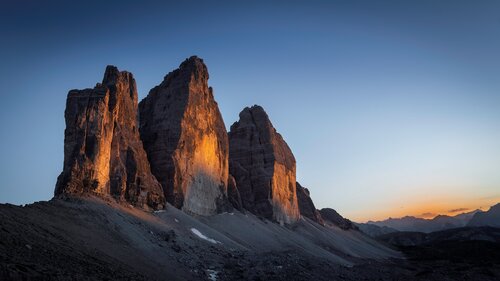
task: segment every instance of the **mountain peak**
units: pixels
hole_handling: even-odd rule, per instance
[[[151,173],[150,167],[137,130],[137,91],[132,75],[127,72],[120,72],[116,66],[108,66],[105,72],[102,85],[98,85],[93,89],[73,90],[68,93],[65,114],[66,126],[64,144],[64,162],[63,171],[58,178],[54,195],[91,193],[103,196],[111,196],[145,209],[150,208],[161,209],[164,205],[163,193],[159,184]]]
[[[133,74],[127,71],[120,71],[116,66],[112,65],[108,65],[105,70],[104,76],[103,77],[102,84],[108,86],[118,83],[121,80],[127,82],[132,82],[133,80]]]
[[[180,64],[179,68],[169,73],[161,84],[151,89],[147,97],[142,100],[139,105],[140,123],[140,132],[153,172],[163,187],[168,202],[177,207],[181,208],[187,212],[199,215],[211,215],[224,211],[229,203],[227,199],[228,176],[228,138],[225,125],[208,83],[208,71],[202,59],[192,56]]]
[[[255,214],[287,224],[297,221],[300,217],[300,212],[298,206],[296,184],[296,165],[293,153],[282,137],[273,126],[267,114],[262,107],[255,105],[243,109],[239,115],[240,119],[232,125],[229,133],[230,165],[230,174],[234,176],[239,190],[244,207]]]

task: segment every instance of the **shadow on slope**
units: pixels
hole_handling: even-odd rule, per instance
[[[173,207],[154,213],[148,213],[138,209],[93,197],[57,199],[46,202],[40,202],[22,207],[10,205],[0,205],[0,280],[28,280],[32,279],[59,280],[77,279],[82,280],[206,280],[215,276],[219,280],[249,279],[300,280],[311,278],[318,280],[329,280],[335,274],[345,272],[351,266],[366,259],[385,260],[399,256],[398,252],[389,249],[358,232],[322,227],[307,219],[301,221],[292,227],[283,227],[249,214],[229,213],[208,217],[192,217]]]

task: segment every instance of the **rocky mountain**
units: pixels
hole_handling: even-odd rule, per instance
[[[300,217],[296,191],[296,165],[294,156],[287,144],[273,126],[267,114],[262,107],[256,105],[244,109],[239,115],[239,120],[232,125],[229,134],[229,142],[230,174],[234,176],[242,201],[244,208],[257,215],[285,224],[296,222]]]
[[[476,213],[480,213],[484,211],[481,211],[483,210],[477,209],[470,212],[466,212],[453,216],[453,218],[459,221],[461,221],[461,225],[464,226],[466,226]]]
[[[352,229],[357,230],[358,228],[355,224],[350,221],[350,220],[343,217],[336,211],[334,209],[328,208],[324,208],[319,211],[326,225],[327,224],[334,225],[342,229],[347,230]]]
[[[324,222],[319,211],[316,208],[310,196],[310,193],[308,189],[302,186],[297,181],[296,186],[296,191],[300,215],[308,218],[320,224],[324,224]]]
[[[244,109],[240,114],[240,120],[232,125],[229,135],[208,82],[209,76],[207,68],[202,59],[193,56],[181,63],[179,68],[166,75],[162,83],[152,89],[138,107],[136,85],[131,73],[118,71],[116,67],[111,66],[107,68],[102,82],[92,89],[72,90],[68,95],[66,112],[65,151],[64,169],[58,180],[55,195],[91,193],[112,196],[142,207],[163,208],[165,200],[189,213],[200,215],[212,215],[235,208],[241,211],[248,210],[260,216],[285,224],[296,222],[302,212],[304,216],[322,224],[321,216],[315,207],[308,190],[295,182],[295,159],[288,145],[276,131],[263,108],[259,106]]]
[[[160,185],[150,171],[150,166],[139,135],[137,120],[137,93],[136,84],[132,74],[124,71],[120,72],[115,66],[107,66],[103,80],[92,89],[72,90],[68,93],[65,114],[66,125],[64,143],[64,161],[63,170],[58,178],[55,190],[55,195],[71,194],[94,193],[106,196],[110,195],[121,200],[125,200],[138,207],[161,209],[164,205],[164,196]]]
[[[381,221],[369,221],[367,224],[375,225],[381,227],[388,227],[394,229],[398,231],[421,232],[431,232],[454,228],[463,227],[467,225],[469,219],[477,213],[482,211],[478,210],[473,210],[475,211],[460,214],[455,216],[439,215],[431,219],[427,219],[419,218],[411,216],[407,216],[400,218],[391,218]]]
[[[366,223],[356,223],[356,225],[359,229],[362,232],[372,237],[377,237],[386,234],[396,232],[398,232],[398,230],[385,226],[380,226],[372,224]]]
[[[478,212],[474,214],[474,215],[468,223],[467,225],[470,226],[485,226],[500,227],[500,203],[499,203],[489,208],[491,209],[485,212]]]
[[[293,153],[272,124],[263,108],[259,106],[244,109],[228,134],[208,82],[208,70],[201,58],[191,57],[164,78],[163,82],[151,90],[146,98],[138,105],[136,85],[132,75],[113,66],[107,67],[103,80],[92,89],[73,90],[68,93],[65,115],[64,166],[56,184],[55,197],[49,201],[20,206],[0,203],[0,280],[290,280],[443,280],[443,276],[453,276],[450,280],[461,279],[465,271],[471,280],[498,280],[500,269],[494,262],[498,260],[498,230],[472,228],[437,235],[440,240],[456,237],[490,243],[469,245],[460,255],[477,252],[477,258],[449,268],[435,266],[435,259],[430,264],[403,258],[401,253],[359,231],[356,225],[330,208],[317,211],[308,189],[296,182],[296,165]],[[391,235],[390,243],[432,240],[435,234],[418,233],[405,236]],[[437,260],[441,262],[455,262],[456,246],[450,253],[446,245]],[[474,219],[489,222],[497,217],[498,204],[485,216]],[[421,260],[429,256],[426,248],[409,253]],[[442,216],[434,220],[441,226],[449,224],[449,217]],[[464,222],[472,215],[453,218]],[[165,208],[169,203],[176,207]]]
[[[399,218],[391,218],[381,221],[368,221],[368,225],[369,224],[380,226],[386,226],[395,229],[399,231],[414,231],[425,232],[429,231],[427,224],[428,220],[422,218],[418,218],[413,216],[406,216]]]
[[[208,86],[209,73],[202,59],[194,56],[183,61],[179,68],[166,75],[162,83],[152,89],[139,105],[140,115],[140,134],[151,165],[152,171],[162,186],[165,194],[166,200],[173,205],[190,213],[201,215],[212,215],[225,210],[230,206],[227,199],[228,167],[228,161],[229,153],[227,132],[220,112],[214,98],[212,88]]]
[[[430,244],[447,241],[486,241],[500,243],[500,229],[492,227],[463,227],[459,228],[450,229],[428,233],[418,232],[395,232],[379,236],[378,239],[393,245],[400,246],[412,246]]]

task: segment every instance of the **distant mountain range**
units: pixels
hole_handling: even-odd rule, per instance
[[[358,223],[357,225],[360,230],[373,237],[400,231],[411,232],[420,232],[427,233],[468,226],[474,227],[479,226],[487,226],[500,227],[500,203],[498,203],[485,212],[478,209],[473,211],[460,214],[453,216],[439,215],[431,219],[425,219],[412,216],[407,216],[400,218],[391,218],[380,221],[369,221],[366,223]]]
[[[490,208],[487,212],[479,212],[475,214],[474,215],[470,220],[468,223],[468,226],[485,226],[500,227],[500,203],[498,203]]]
[[[396,246],[406,246],[429,245],[446,241],[486,241],[500,243],[500,229],[488,226],[481,226],[479,227],[464,227],[451,229],[429,233],[415,232],[395,232],[382,235],[376,238],[377,239]]]

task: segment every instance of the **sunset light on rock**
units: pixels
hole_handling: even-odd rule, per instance
[[[299,281],[363,280],[448,281],[500,281],[500,1],[491,0],[470,1],[454,0],[358,0],[188,1],[4,0],[0,5],[0,83],[2,90],[0,168],[0,280],[155,280],[230,281],[234,280]]]

